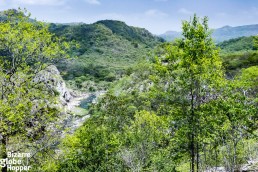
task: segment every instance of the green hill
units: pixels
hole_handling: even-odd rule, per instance
[[[251,37],[241,37],[233,39],[228,40],[217,44],[218,47],[220,47],[223,53],[235,52],[244,51],[250,51],[258,49],[253,45],[253,36],[249,36]]]
[[[91,81],[95,83],[99,86],[104,86],[108,83],[121,77],[126,71],[128,69],[135,64],[144,59],[148,56],[148,52],[156,46],[164,41],[164,40],[153,35],[145,29],[128,26],[124,22],[109,20],[105,20],[90,24],[50,24],[50,31],[58,36],[64,37],[69,41],[76,41],[80,46],[80,48],[74,51],[78,58],[65,62],[60,62],[58,66],[62,73],[65,79],[70,81],[72,85],[80,88],[85,87],[89,88],[90,83],[84,83]],[[96,89],[94,85],[89,89]]]
[[[217,45],[221,50],[221,56],[223,60],[224,65],[227,71],[227,73],[233,76],[239,71],[243,68],[245,68],[253,66],[258,65],[258,60],[257,47],[254,46],[254,38],[255,37],[252,36],[248,37],[242,37],[228,40],[217,44]]]
[[[125,24],[124,22],[111,20],[104,20],[96,22],[96,24],[102,24],[111,30],[113,33],[123,37],[129,41],[137,42],[138,43],[142,43],[152,47],[156,45],[156,41],[163,41],[162,38],[157,37],[151,34],[150,32],[143,28],[133,27],[131,27]]]

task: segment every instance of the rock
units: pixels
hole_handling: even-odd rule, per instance
[[[62,104],[62,105],[66,105],[73,97],[70,92],[67,88],[65,83],[60,74],[60,73],[56,67],[57,66],[51,65],[38,73],[35,77],[33,81],[39,83],[39,82],[43,82],[46,86],[54,91],[58,92],[60,100]]]
[[[226,169],[223,167],[214,167],[212,168],[211,168],[205,171],[206,172],[226,172]]]
[[[253,159],[255,160],[248,161],[248,164],[244,164],[242,168],[241,169],[242,172],[258,172],[258,159]]]
[[[50,131],[56,135],[58,132],[58,137],[62,138],[63,137],[68,133],[70,134],[74,132],[77,128],[81,126],[88,117],[89,119],[89,115],[86,111],[83,115],[79,115],[76,113],[79,106],[82,100],[89,98],[92,95],[88,93],[83,93],[76,91],[69,90],[66,86],[66,85],[58,70],[55,65],[51,65],[41,71],[34,77],[33,82],[39,83],[43,83],[46,87],[55,93],[57,92],[60,100],[57,106],[61,111],[60,112],[59,117],[54,123],[50,123],[47,128],[48,131]],[[97,97],[98,96],[105,94],[105,91],[101,91],[95,93]],[[34,110],[38,108],[35,106]],[[91,100],[95,102],[95,99]],[[35,105],[38,105],[37,104],[35,101]]]

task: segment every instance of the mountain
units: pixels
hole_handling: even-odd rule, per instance
[[[231,39],[246,36],[244,37],[250,36],[254,36],[258,34],[258,24],[254,25],[250,25],[240,26],[235,27],[227,26],[217,29],[214,30],[213,35],[213,36],[216,41],[216,42],[220,42]]]
[[[62,72],[64,79],[75,82],[71,83],[77,87],[89,87],[90,83],[85,83],[85,81],[91,81],[95,83],[111,82],[116,79],[120,78],[126,71],[129,68],[148,56],[148,52],[156,46],[164,41],[162,38],[155,36],[145,29],[126,25],[124,22],[112,20],[104,20],[91,24],[84,24],[80,23],[76,24],[50,24],[50,31],[58,36],[63,37],[68,41],[76,41],[80,46],[78,50],[74,50],[74,54],[78,56],[78,58],[71,60],[67,63],[60,62],[58,65],[58,69]],[[93,90],[96,89],[93,83],[92,88],[88,88]]]
[[[112,33],[116,34],[130,41],[141,43],[145,44],[151,47],[153,47],[156,43],[156,41],[163,41],[162,39],[151,34],[150,32],[143,28],[133,27],[127,25],[123,22],[121,21],[107,20],[103,20],[95,23],[96,24],[101,24],[108,28],[112,31]]]
[[[181,36],[181,32],[173,31],[168,31],[163,34],[159,35],[159,36],[167,41],[172,41],[177,38],[180,38]]]
[[[84,88],[94,91],[100,84],[102,88],[107,86],[108,84],[124,75],[126,72],[130,71],[130,68],[139,62],[148,57],[148,53],[157,45],[165,41],[165,40],[150,33],[150,32],[143,28],[128,26],[125,22],[112,20],[102,20],[92,24],[78,23],[67,23],[65,24],[49,23],[49,31],[59,37],[63,37],[68,42],[72,41],[77,43],[80,47],[74,46],[72,56],[77,57],[69,60],[61,60],[57,65],[58,69],[61,73],[64,79],[69,81],[70,86],[75,87],[80,89]],[[19,20],[19,16],[24,15],[21,11],[14,9],[0,12],[0,21],[13,20]],[[35,20],[31,19],[31,22],[36,22]],[[10,17],[7,17],[7,13]]]
[[[212,35],[215,41],[216,42],[220,42],[231,39],[246,36],[253,36],[258,34],[258,24],[254,24],[256,25],[249,25],[233,27],[229,26],[225,26],[221,28],[215,29],[213,31]],[[160,35],[158,35],[168,41],[171,41],[175,39],[176,38],[180,37],[181,33],[182,32],[178,32],[170,31]]]

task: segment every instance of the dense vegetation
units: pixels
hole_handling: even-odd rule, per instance
[[[258,67],[254,66],[243,70],[236,76],[230,80],[226,80],[219,53],[210,36],[206,17],[201,21],[195,16],[191,22],[183,21],[183,38],[175,42],[162,45],[157,52],[157,57],[152,58],[152,63],[142,63],[133,69],[133,73],[123,78],[115,84],[99,103],[90,110],[92,115],[75,134],[67,137],[62,144],[63,154],[58,161],[48,163],[45,168],[46,171],[94,171],[200,171],[210,170],[220,166],[225,167],[226,171],[240,170],[241,166],[249,160],[257,157],[257,141],[255,135],[257,128],[258,111],[257,106],[257,88]]]
[[[221,51],[220,55],[223,61],[223,64],[227,71],[228,76],[231,77],[233,76],[243,68],[245,68],[258,65],[258,61],[257,46],[255,46],[255,37],[251,36],[252,37],[242,37],[234,39],[230,39],[230,40],[219,43],[217,45],[221,50]]]
[[[7,20],[2,21],[0,24],[0,101],[0,147],[1,145],[0,156],[0,160],[7,158],[7,152],[15,152],[21,150],[25,151],[27,147],[31,146],[35,141],[39,141],[42,137],[46,136],[46,131],[49,124],[57,119],[59,112],[55,98],[55,92],[47,87],[43,83],[35,81],[35,78],[40,71],[46,68],[46,66],[61,58],[69,57],[67,55],[69,44],[56,37],[52,34],[48,32],[48,27],[43,23],[35,21],[31,22],[28,15],[22,11],[11,10],[5,12]],[[3,166],[1,165],[2,172],[7,172],[7,166]]]
[[[258,33],[257,29],[257,25],[249,25],[251,26],[231,27],[227,26],[222,28],[213,30],[212,36],[217,42],[217,47],[221,48],[220,55],[223,61],[223,66],[225,67],[228,77],[231,77],[237,74],[242,68],[246,68],[252,66],[258,65],[258,59],[257,48],[254,44],[254,40],[255,36],[248,36],[251,35],[255,35]],[[181,37],[181,32],[168,32],[160,36],[168,41],[171,41]]]
[[[254,46],[254,37],[252,36],[250,37],[241,37],[233,39],[228,40],[217,44],[217,46],[221,48],[222,52],[223,53],[227,53],[240,52],[244,52],[248,51],[257,50],[257,47]]]
[[[257,37],[243,37],[231,40],[215,45],[210,32],[207,18],[199,19],[195,14],[191,21],[182,21],[182,38],[167,44],[144,29],[127,26],[124,22],[105,20],[90,25],[84,24],[47,24],[29,19],[29,15],[20,11],[12,10],[1,13],[0,34],[0,120],[1,158],[6,158],[6,151],[14,149],[18,151],[33,148],[37,149],[35,155],[29,160],[33,167],[32,171],[66,172],[119,171],[162,171],[175,172],[216,170],[219,166],[230,172],[239,171],[247,161],[256,159],[258,155],[257,124],[258,116],[258,82],[257,51],[258,41]],[[106,89],[110,85],[107,93],[94,105],[89,110],[91,116],[76,132],[50,144],[51,138],[46,128],[57,120],[60,112],[56,105],[56,92],[48,88],[42,83],[35,82],[35,78],[38,72],[53,62],[57,64],[63,75],[72,88],[93,91],[97,89]],[[66,60],[68,56],[78,57]],[[7,172],[7,168],[2,168],[3,172]],[[68,43],[63,40],[72,41]]]
[[[126,73],[126,70],[143,60],[147,58],[148,52],[157,45],[163,41],[162,39],[154,36],[151,33],[144,29],[127,26],[124,22],[108,20],[100,21],[93,24],[77,24],[73,25],[53,24],[50,25],[50,31],[59,36],[65,37],[69,41],[75,40],[80,46],[74,53],[78,58],[58,65],[59,68],[63,73],[64,78],[70,81],[71,84],[80,89],[86,88],[92,91],[96,90],[99,87],[103,89],[109,83],[119,78]]]

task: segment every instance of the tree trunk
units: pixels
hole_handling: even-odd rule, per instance
[[[6,149],[7,145],[7,137],[3,136],[3,137],[1,141],[2,146],[1,144],[2,148],[2,154],[1,159],[6,159],[7,157],[7,153]],[[7,172],[7,165],[4,167],[2,167],[1,171],[3,172]]]
[[[198,172],[199,170],[199,144],[197,140],[197,142],[196,145],[197,143],[196,148],[196,157],[197,155],[196,162],[196,171]]]
[[[192,132],[191,137],[191,171],[194,172],[195,170],[195,157],[194,142],[194,135]]]
[[[190,140],[191,144],[190,144],[191,146],[190,148],[191,152],[191,171],[194,172],[195,170],[195,120],[194,105],[194,100],[193,85],[191,88],[191,117],[190,121],[191,135],[191,142]]]

